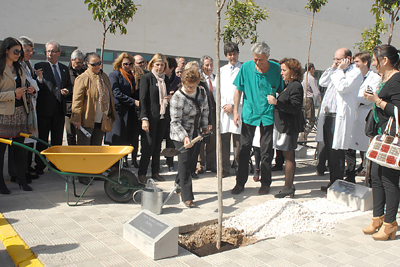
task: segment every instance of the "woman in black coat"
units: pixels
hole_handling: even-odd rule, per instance
[[[146,175],[148,166],[150,162],[150,158],[152,158],[152,162],[151,166],[152,170],[152,178],[160,181],[164,181],[164,178],[159,174],[160,166],[160,157],[161,143],[170,120],[168,104],[172,96],[169,93],[169,78],[165,75],[165,71],[168,67],[168,64],[164,55],[157,53],[151,60],[148,67],[150,72],[142,76],[140,80],[140,88],[139,92],[140,106],[140,119],[142,123],[142,128],[144,132],[142,135],[141,144],[141,158],[138,173],[138,178],[141,183],[146,183],[147,179]]]
[[[275,106],[275,119],[274,142],[274,148],[282,151],[286,162],[285,167],[285,184],[283,189],[274,197],[281,198],[288,196],[294,197],[295,189],[293,184],[296,165],[295,160],[295,150],[297,146],[298,133],[302,131],[303,123],[302,113],[303,97],[303,89],[301,83],[303,75],[301,65],[296,59],[290,59],[284,58],[279,62],[281,66],[281,73],[283,80],[288,82],[287,86],[283,92],[282,91],[276,99],[273,95],[268,95],[268,103]]]
[[[132,67],[134,63],[134,57],[123,51],[113,63],[114,71],[109,74],[109,76],[112,88],[117,116],[116,121],[115,121],[111,132],[106,133],[105,142],[114,145],[128,145],[132,144],[132,135],[135,135],[137,139],[140,127],[136,112],[135,111],[135,107],[139,106],[139,93],[136,87],[134,76],[132,71]]]

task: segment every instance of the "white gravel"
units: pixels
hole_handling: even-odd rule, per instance
[[[336,223],[346,219],[364,214],[363,212],[352,208],[340,205],[322,198],[299,203],[293,200],[287,199],[272,200],[246,210],[241,214],[233,217],[223,222],[224,227],[232,227],[239,230],[243,230],[245,235],[254,237],[259,240],[268,238],[279,237],[302,232],[314,232],[323,234],[325,229],[332,229]]]

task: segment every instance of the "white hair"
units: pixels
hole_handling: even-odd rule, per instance
[[[252,46],[251,50],[254,54],[261,55],[263,53],[268,57],[270,54],[270,47],[264,42],[257,42]]]

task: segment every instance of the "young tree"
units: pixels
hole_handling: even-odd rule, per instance
[[[307,58],[306,70],[308,73],[309,69],[309,63],[310,53],[312,41],[312,36],[314,21],[315,13],[319,12],[322,7],[326,5],[328,1],[326,0],[308,0],[308,2],[306,6],[304,7],[308,10],[312,12],[312,16],[310,32],[309,44]],[[308,84],[308,75],[305,75],[306,79],[305,81],[306,87]],[[305,87],[304,90],[307,90]],[[303,102],[306,103],[306,101]]]
[[[217,155],[217,166],[218,188],[218,231],[217,242],[216,246],[218,250],[221,248],[222,232],[223,207],[222,182],[222,159],[221,155],[222,147],[221,143],[220,122],[221,105],[220,82],[220,57],[219,53],[220,35],[220,29],[221,11],[225,4],[225,0],[215,0],[217,9],[216,16],[217,14],[216,29],[216,68],[217,72],[216,77],[217,92],[216,99],[216,128],[216,133]]]
[[[375,2],[372,7],[371,12],[376,12],[376,10],[380,10],[382,15],[386,13],[389,17],[390,22],[389,27],[389,35],[387,44],[391,44],[392,39],[393,35],[393,32],[395,21],[398,22],[399,18],[398,14],[400,9],[400,0],[375,0]]]
[[[103,35],[101,51],[101,59],[103,62],[103,57],[104,49],[105,45],[106,35],[108,31],[111,33],[116,34],[117,29],[119,29],[121,34],[126,34],[127,30],[125,26],[131,18],[132,19],[137,10],[138,5],[135,5],[132,0],[85,0],[84,3],[88,5],[88,10],[92,10],[93,18],[101,22],[103,27]]]
[[[384,19],[381,15],[380,11],[376,12],[375,13],[375,21],[376,19],[375,26],[364,29],[362,33],[361,34],[362,38],[361,42],[354,44],[354,48],[358,47],[359,51],[366,51],[370,53],[372,56],[372,52],[375,46],[379,45],[383,42],[380,39],[380,35],[385,33],[387,29],[387,24],[383,23]]]
[[[225,29],[222,34],[224,42],[225,43],[234,41],[238,44],[244,45],[246,39],[250,39],[252,44],[253,43],[257,42],[258,35],[257,32],[257,24],[264,20],[268,19],[268,13],[265,7],[262,9],[251,0],[245,0],[244,2],[237,0],[230,0],[225,13],[225,19],[229,23],[223,28]]]

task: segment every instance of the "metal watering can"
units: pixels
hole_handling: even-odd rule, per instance
[[[135,200],[135,197],[138,192],[142,192],[141,201],[141,208],[144,209],[148,210],[156,214],[161,214],[162,212],[162,208],[165,204],[170,198],[177,188],[178,186],[177,184],[174,189],[169,193],[167,197],[163,200],[163,190],[157,188],[156,184],[153,179],[149,178],[147,181],[147,184],[145,188],[140,190],[135,191],[133,195],[133,199],[136,203],[140,204]],[[150,187],[150,183],[152,183],[154,187]]]

